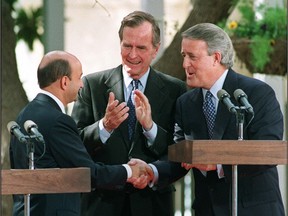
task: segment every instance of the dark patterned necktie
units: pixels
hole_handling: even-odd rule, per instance
[[[128,100],[127,105],[129,108],[128,125],[128,135],[130,140],[132,139],[135,128],[136,120],[135,106],[134,106],[132,98],[133,96],[133,91],[136,89],[138,89],[138,86],[140,81],[138,80],[132,80],[131,83],[132,87],[132,91],[131,92]]]
[[[212,100],[213,95],[212,94],[210,91],[207,91],[203,105],[203,111],[205,116],[208,129],[208,131],[210,139],[212,138],[216,115],[215,106]]]

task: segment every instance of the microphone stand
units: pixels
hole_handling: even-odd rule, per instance
[[[26,144],[27,144],[27,149],[29,161],[29,168],[30,170],[34,170],[35,169],[34,164],[34,143],[30,140],[32,140],[30,136],[27,140],[28,140]],[[24,215],[26,216],[30,216],[30,194],[25,194],[24,197]]]
[[[238,166],[236,165],[232,165],[232,216],[237,216],[238,214]],[[244,114],[246,109],[247,108],[243,106],[239,107],[235,106],[237,112],[236,115],[236,121],[238,132],[238,139],[239,141],[243,140],[244,123],[244,119],[245,115]]]

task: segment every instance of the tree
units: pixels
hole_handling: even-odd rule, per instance
[[[182,62],[183,60],[180,54],[181,42],[182,38],[181,37],[181,33],[190,27],[196,24],[204,22],[209,22],[215,24],[224,19],[227,19],[230,14],[233,10],[238,1],[239,0],[230,1],[232,0],[220,0],[216,1],[206,0],[192,0],[193,9],[185,22],[181,28],[176,34],[173,40],[169,46],[164,52],[161,58],[154,64],[154,68],[155,68],[168,74],[183,80],[185,80],[185,72],[182,66]]]
[[[16,59],[15,51],[16,43],[16,37],[13,29],[15,25],[11,16],[11,8],[6,1],[2,1],[1,11],[2,15],[1,26],[2,34],[1,40],[2,48],[1,52],[2,72],[2,98],[2,123],[1,134],[2,132],[1,141],[1,163],[3,169],[7,169],[10,167],[9,162],[9,138],[10,136],[6,126],[8,122],[15,119],[18,113],[23,106],[27,104],[28,100],[25,92],[23,88],[18,75]],[[11,196],[3,196],[2,203],[2,215],[12,215],[12,211]]]

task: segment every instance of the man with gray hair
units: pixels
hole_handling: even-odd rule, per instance
[[[232,43],[228,35],[216,25],[208,23],[203,23],[194,26],[182,33],[182,40],[181,53],[183,57],[183,66],[186,72],[186,83],[193,89],[180,96],[176,105],[176,124],[174,137],[175,143],[184,140],[238,140],[237,124],[235,114],[230,112],[218,99],[217,94],[220,90],[224,90],[231,94],[240,89],[246,93],[253,108],[245,111],[244,133],[243,138],[247,140],[283,140],[283,118],[278,101],[272,88],[264,82],[237,73],[232,69],[234,52]],[[176,180],[186,174],[187,170],[192,169],[195,181],[195,199],[192,206],[197,216],[231,216],[231,196],[232,166],[221,164],[206,165],[196,164],[176,163],[164,161],[157,161],[150,166],[154,168],[153,182],[160,186]],[[238,165],[238,215],[243,216],[269,216],[273,215],[284,216],[284,209],[281,196],[276,165]],[[232,104],[237,104],[237,99],[231,98]]]
[[[157,55],[160,45],[160,30],[156,20],[151,14],[141,11],[134,11],[123,18],[119,31],[122,64],[107,70],[89,74],[83,78],[83,87],[79,93],[78,99],[74,105],[72,115],[76,122],[85,145],[94,161],[110,164],[126,163],[132,158],[139,158],[149,163],[153,162],[167,156],[168,146],[173,143],[174,117],[176,101],[179,96],[187,90],[184,82],[154,69],[150,66],[152,61]],[[142,190],[135,189],[129,183],[117,191],[103,190],[98,190],[82,195],[82,216],[169,216],[174,214],[173,207],[173,194],[175,190],[172,185],[156,190],[146,187]],[[138,95],[150,109],[150,113],[144,113],[134,108],[134,95]]]

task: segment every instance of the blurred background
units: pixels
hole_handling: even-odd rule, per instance
[[[240,73],[260,79],[272,86],[275,91],[285,118],[285,133],[287,129],[287,6],[287,2],[283,0],[220,0],[216,1],[202,0],[109,0],[102,1],[88,0],[1,0],[1,49],[2,80],[1,87],[2,100],[1,161],[2,169],[9,169],[9,140],[10,136],[6,128],[8,122],[15,119],[18,113],[39,91],[36,74],[38,65],[44,54],[52,50],[64,50],[77,56],[82,63],[84,75],[97,71],[114,67],[121,64],[120,45],[118,34],[120,23],[124,16],[135,10],[143,10],[149,12],[157,18],[161,29],[161,49],[153,64],[155,68],[166,73],[179,78],[185,81],[185,74],[182,68],[182,58],[180,54],[180,33],[193,25],[203,22],[215,23],[226,30],[232,38],[237,56],[233,68]],[[190,173],[175,184],[177,191],[175,195],[175,216],[192,216],[191,203],[193,197],[193,182]],[[281,190],[287,213],[287,165],[278,165]],[[1,205],[1,215],[11,215],[12,203],[11,195],[2,196]],[[70,114],[73,103],[67,108]],[[283,140],[288,140],[286,132]]]

